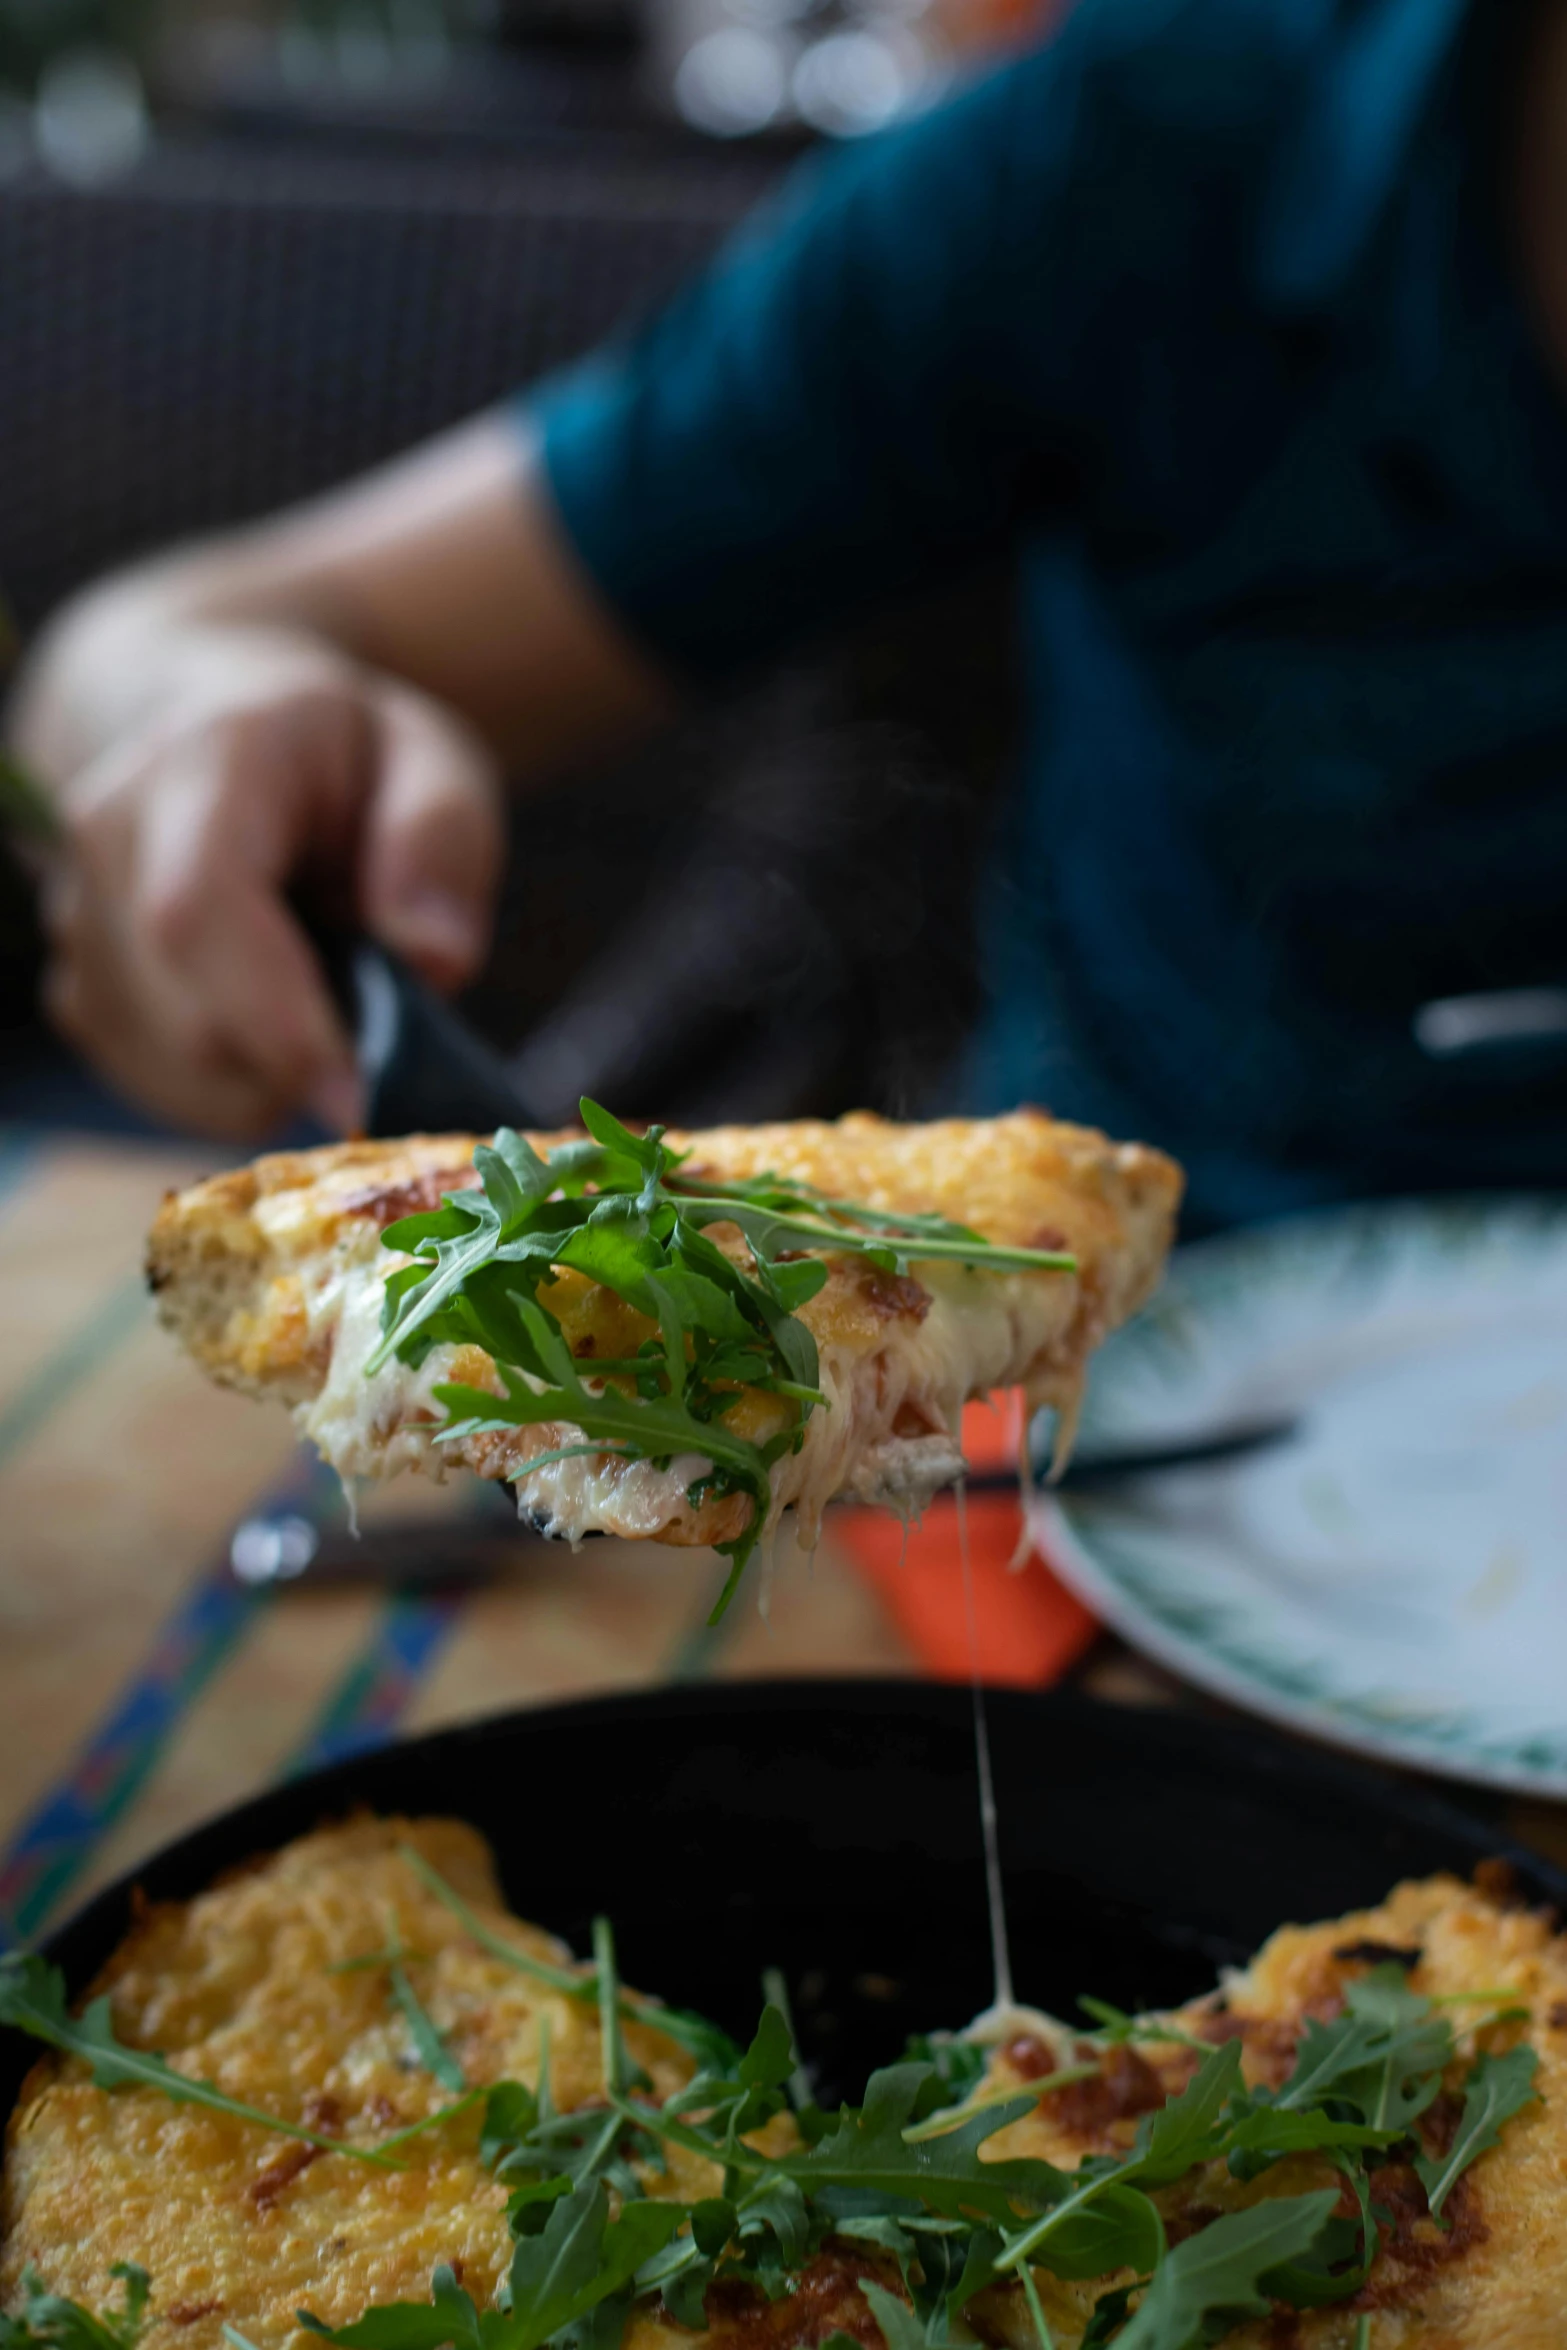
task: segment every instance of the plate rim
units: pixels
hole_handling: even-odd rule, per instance
[[[966,1712],[971,1702],[969,1683],[915,1676],[845,1673],[653,1684],[627,1689],[592,1691],[546,1703],[508,1706],[387,1742],[290,1778],[270,1781],[236,1803],[219,1807],[148,1853],[70,1909],[32,1946],[51,1956],[118,1907],[126,1915],[151,1875],[176,1868],[188,1853],[195,1862],[209,1840],[250,1835],[249,1821],[259,1824],[250,1851],[269,1849],[259,1822],[281,1801],[316,1807],[323,1818],[345,1813],[366,1801],[353,1790],[354,1775],[384,1755],[478,1746],[518,1726],[571,1720],[656,1718],[673,1713],[718,1717],[742,1707],[748,1714],[842,1700],[908,1712],[930,1709]],[[1304,1745],[1249,1710],[1232,1719],[1174,1707],[1130,1705],[1069,1688],[984,1684],[985,1704],[993,1713],[1019,1707],[1047,1709],[1064,1717],[1134,1724],[1139,1736],[1175,1746],[1186,1740],[1231,1748],[1238,1767],[1252,1772],[1303,1771],[1349,1789],[1364,1772],[1364,1757],[1346,1758],[1338,1743]],[[1567,1908],[1567,1870],[1518,1837],[1504,1820],[1491,1820],[1418,1779],[1377,1780],[1377,1794],[1410,1821],[1460,1842],[1487,1837],[1496,1856],[1516,1862]],[[218,1866],[230,1866],[239,1856],[231,1852]]]
[[[1567,1720],[1563,1726],[1561,1763],[1543,1768],[1462,1740],[1455,1743],[1381,1721],[1360,1702],[1302,1699],[1255,1669],[1236,1664],[1172,1625],[1124,1587],[1066,1498],[1041,1493],[1031,1507],[1038,1547],[1069,1588],[1134,1648],[1257,1720],[1275,1723],[1348,1752],[1429,1772],[1446,1781],[1559,1800],[1567,1796]],[[1349,1248],[1373,1233],[1404,1243],[1423,1230],[1436,1237],[1462,1226],[1567,1226],[1567,1191],[1544,1188],[1394,1195],[1307,1208],[1201,1237],[1177,1250],[1170,1269],[1177,1278],[1188,1265],[1199,1275],[1267,1257],[1277,1248],[1294,1249],[1320,1235]],[[1171,1284],[1149,1301],[1153,1316],[1166,1296],[1188,1309],[1194,1303]]]
[[[1386,1726],[1362,1711],[1301,1699],[1254,1672],[1237,1666],[1191,1636],[1179,1632],[1126,1592],[1079,1532],[1067,1502],[1054,1496],[1037,1495],[1030,1506],[1036,1550],[1044,1562],[1091,1612],[1137,1649],[1182,1678],[1241,1710],[1250,1721],[1274,1724],[1330,1745],[1336,1751],[1430,1773],[1446,1782],[1560,1800],[1567,1798],[1567,1761],[1556,1771],[1493,1759],[1474,1745],[1454,1749],[1440,1741]]]

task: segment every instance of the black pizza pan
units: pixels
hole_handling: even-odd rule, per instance
[[[990,2001],[991,1973],[969,1692],[942,1684],[845,1680],[676,1686],[506,1714],[392,1745],[270,1790],[187,1835],[94,1899],[48,1941],[75,1994],[85,1989],[128,1927],[138,1889],[152,1900],[188,1898],[228,1869],[355,1810],[463,1816],[491,1840],[511,1906],[585,1950],[595,1912],[613,1917],[626,1979],[748,2034],[760,2009],[763,1967],[782,1968],[823,2099],[857,2094],[867,2069],[898,2054],[909,2031],[961,2024]],[[1254,1729],[1187,1713],[1103,1706],[1072,1695],[992,1691],[988,1705],[1017,1996],[1065,2015],[1084,1990],[1127,2006],[1170,2003],[1205,1988],[1286,1920],[1308,1921],[1377,1902],[1398,1879],[1509,1859],[1523,1899],[1567,1907],[1567,1879],[1480,1818],[1423,1789]],[[0,2033],[0,2113],[8,2112],[34,2049]]]

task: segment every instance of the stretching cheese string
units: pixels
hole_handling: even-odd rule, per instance
[[[961,1478],[954,1487],[964,1588],[974,1737],[994,1982],[993,2013],[1003,2015],[1014,2006],[1014,1996],[987,1716],[979,1664],[976,1605],[966,1510],[966,1485]]]

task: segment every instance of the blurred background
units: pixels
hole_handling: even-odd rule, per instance
[[[275,508],[385,457],[571,357],[644,309],[707,252],[811,140],[851,138],[928,105],[990,54],[1047,30],[1055,0],[86,0],[0,0],[1,587],[21,633],[92,575],[156,545]],[[583,1089],[689,1118],[868,1104],[910,1109],[952,1051],[973,1006],[970,881],[983,808],[1010,743],[1009,582],[974,579],[704,713],[610,778],[605,792],[531,802],[501,919],[499,953],[468,1007],[496,1043],[525,1048],[519,1075],[544,1120],[569,1114]],[[0,916],[0,1116],[134,1125],[41,1030],[31,1006],[38,954],[27,889],[7,863]],[[588,831],[601,888],[574,889]],[[848,922],[834,887],[856,891]]]
[[[34,1007],[40,949],[23,872],[0,845],[0,1947],[200,1816],[274,1778],[501,1705],[705,1674],[912,1672],[1080,1688],[1125,1702],[1246,1707],[1294,1729],[1475,1786],[1493,1815],[1567,1859],[1566,1199],[1381,1203],[1200,1242],[1099,1370],[1082,1444],[1112,1456],[1240,1430],[1234,1456],[1018,1509],[1014,1402],[970,1407],[964,1450],[992,1487],[967,1501],[978,1645],[971,1650],[956,1504],[940,1503],[912,1535],[884,1513],[838,1510],[815,1557],[784,1551],[769,1616],[746,1604],[707,1628],[723,1562],[648,1545],[526,1542],[493,1491],[402,1482],[369,1500],[357,1543],[336,1483],[297,1449],[288,1421],[208,1386],[155,1324],[138,1263],[158,1194],[237,1154],[149,1133],[43,1030]],[[1047,36],[1066,0],[0,0],[0,586],[18,637],[106,567],[324,489],[539,377],[651,308],[814,143],[856,138],[931,104],[992,56]],[[525,801],[489,969],[464,1001],[544,1123],[570,1117],[580,1093],[693,1123],[868,1106],[917,1115],[938,1087],[976,1008],[975,870],[1016,730],[1012,580],[970,575],[708,705],[594,786]]]

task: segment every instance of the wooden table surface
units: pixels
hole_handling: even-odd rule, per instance
[[[70,1904],[186,1827],[277,1777],[379,1740],[503,1707],[678,1677],[919,1671],[919,1656],[829,1531],[815,1557],[781,1556],[767,1620],[742,1600],[715,1636],[703,1628],[720,1577],[713,1556],[648,1545],[520,1543],[504,1578],[467,1592],[399,1595],[365,1584],[247,1593],[227,1570],[236,1524],[265,1504],[341,1526],[345,1507],[333,1481],[296,1448],[287,1415],[211,1388],[158,1327],[140,1277],[141,1240],[163,1190],[213,1166],[214,1153],[0,1130],[0,1939],[29,1939]],[[1174,1682],[1102,1639],[1073,1676],[1101,1695],[1137,1702],[1189,1702]],[[438,1488],[407,1478],[363,1502],[363,1519],[459,1516],[477,1506],[472,1480]],[[1517,1807],[1510,1824],[1567,1862],[1567,1812],[1541,1804]]]

